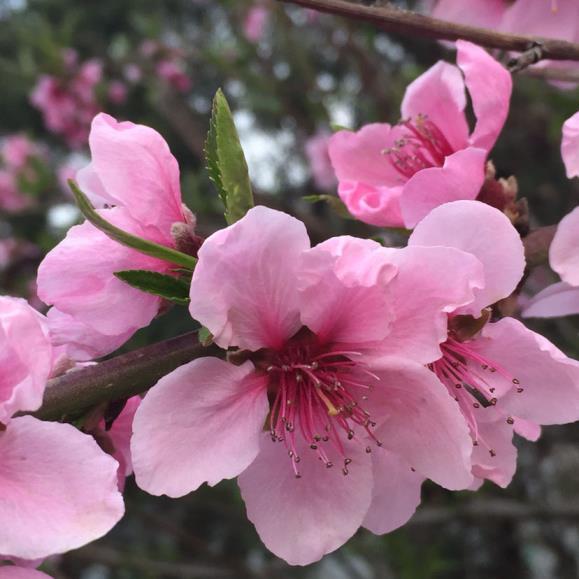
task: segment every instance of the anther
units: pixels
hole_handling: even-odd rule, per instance
[[[491,398],[489,401],[490,405],[494,406],[495,405],[497,404],[497,398]]]
[[[514,419],[512,417],[508,417],[506,420],[506,421],[509,425],[513,425],[514,423]]]
[[[351,464],[352,460],[353,459],[347,458],[345,458],[344,461],[344,465],[347,466],[350,464]]]
[[[496,452],[492,449],[491,450],[490,448],[489,453],[491,457],[495,457],[496,456]]]
[[[518,385],[520,384],[520,382],[517,378],[513,378],[512,381],[513,384]]]
[[[315,450],[319,449],[317,448],[319,447],[315,444],[311,444],[310,447],[310,449]]]
[[[355,434],[353,430],[349,430],[347,434],[347,436],[348,440],[352,440],[354,438],[354,434]]]
[[[524,390],[524,388],[520,387],[516,389],[517,393],[522,393]]]
[[[372,452],[370,451],[372,451],[370,446],[367,446],[365,450],[368,454]]]

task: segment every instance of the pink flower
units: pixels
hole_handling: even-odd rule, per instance
[[[109,101],[116,105],[122,104],[126,101],[127,97],[127,87],[125,83],[120,81],[114,81],[109,84],[108,89],[108,97]]]
[[[472,444],[457,405],[424,364],[440,356],[439,343],[446,338],[446,312],[473,300],[473,289],[482,285],[482,269],[476,259],[464,252],[443,248],[387,249],[372,241],[348,237],[334,238],[311,249],[304,225],[287,214],[257,206],[238,222],[210,236],[201,247],[191,286],[191,315],[209,329],[220,348],[235,348],[229,362],[207,356],[184,365],[165,377],[149,391],[135,416],[131,446],[137,485],[153,494],[181,497],[206,482],[211,485],[237,476],[249,517],[269,550],[293,564],[308,564],[339,547],[362,525],[379,534],[404,525],[420,501],[420,484],[425,476],[450,489],[464,488],[471,484],[470,459]],[[435,274],[448,265],[463,268],[465,275],[456,280]]]
[[[579,313],[579,208],[577,208],[561,220],[549,250],[549,260],[552,269],[560,275],[562,281],[551,285],[540,292],[528,303],[523,312],[524,317],[553,317],[564,316]],[[579,177],[579,111],[564,123],[561,151],[568,178]]]
[[[325,133],[320,132],[308,139],[305,146],[305,151],[309,161],[312,174],[316,185],[319,189],[324,190],[333,188],[336,184],[336,179],[328,152],[328,147],[331,136]]]
[[[517,320],[508,317],[487,324],[490,313],[484,310],[513,292],[521,279],[525,265],[523,247],[519,235],[505,215],[495,209],[476,201],[458,201],[437,207],[417,225],[409,241],[410,247],[423,246],[451,247],[471,253],[482,263],[484,270],[484,287],[475,290],[475,300],[450,312],[448,339],[442,346],[442,357],[429,366],[456,400],[469,426],[475,447],[473,455],[473,474],[480,479],[488,478],[500,486],[508,486],[516,468],[516,452],[511,443],[513,431],[534,441],[540,434],[538,425],[561,424],[579,419],[579,363],[568,358],[545,338],[529,330]],[[464,273],[445,268],[446,274],[459,279]]]
[[[0,169],[0,209],[8,213],[15,213],[23,210],[30,206],[30,201],[28,197],[21,192],[18,186],[16,177],[13,172],[2,169]]]
[[[173,87],[180,92],[186,92],[190,90],[192,85],[191,80],[184,71],[182,63],[174,60],[164,59],[158,63],[156,68],[157,74]]]
[[[401,109],[403,121],[397,125],[369,124],[357,132],[339,131],[330,140],[329,152],[339,183],[338,193],[352,214],[361,220],[374,225],[412,227],[433,208],[443,203],[457,199],[475,199],[483,183],[486,159],[500,132],[507,116],[512,85],[510,74],[481,48],[464,41],[457,41],[459,68],[440,61],[407,88]],[[465,111],[466,103],[465,84],[468,89],[477,120],[474,130],[470,135]]]
[[[118,122],[106,114],[99,114],[94,119],[89,140],[92,163],[78,173],[79,186],[96,202],[108,207],[100,210],[101,215],[107,220],[125,231],[170,247],[175,245],[171,235],[171,226],[177,222],[192,223],[193,216],[181,204],[178,164],[161,135],[149,127],[126,122]],[[160,298],[134,289],[115,277],[114,272],[132,269],[142,269],[171,274],[174,265],[142,254],[113,241],[89,223],[85,222],[70,229],[65,239],[49,253],[38,269],[38,295],[45,302],[115,342],[149,324],[158,313],[161,302]]]
[[[258,3],[254,3],[247,13],[243,23],[243,32],[246,39],[252,43],[256,43],[260,41],[264,33],[269,20],[269,10],[264,6]]]
[[[17,172],[25,168],[29,160],[33,157],[41,156],[42,152],[36,143],[32,142],[25,134],[15,134],[5,138],[2,144],[1,155],[5,165],[9,169]]]
[[[102,536],[112,528],[123,514],[122,498],[116,487],[116,462],[102,452],[91,437],[81,433],[68,424],[42,422],[30,416],[12,417],[16,412],[37,410],[41,405],[45,386],[52,368],[53,352],[44,318],[19,298],[0,297],[0,421],[4,426],[0,436],[0,453],[2,464],[0,471],[0,520],[5,521],[0,530],[0,553],[5,557],[37,559],[79,547]]]

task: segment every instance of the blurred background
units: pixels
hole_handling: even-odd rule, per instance
[[[397,122],[404,89],[408,83],[442,57],[454,63],[454,53],[436,42],[387,34],[377,28],[268,0],[137,0],[86,2],[67,0],[0,0],[0,292],[27,297],[41,311],[44,307],[35,296],[34,273],[41,258],[80,218],[64,182],[88,161],[87,135],[91,118],[99,111],[156,128],[165,138],[180,163],[184,200],[197,215],[200,233],[207,234],[225,225],[219,199],[205,172],[202,150],[214,92],[222,86],[232,107],[259,202],[288,211],[304,220],[315,242],[340,233],[382,237],[387,244],[404,243],[404,238],[344,218],[328,204],[303,200],[308,195],[335,194],[335,182],[324,161],[325,139],[336,127],[356,128],[368,122]],[[450,493],[430,484],[424,485],[422,506],[407,526],[381,538],[362,530],[344,548],[307,568],[291,568],[265,551],[247,518],[235,483],[223,483],[176,501],[148,496],[127,480],[127,516],[104,540],[50,561],[42,567],[55,577],[91,579],[173,578],[500,579],[576,579],[579,575],[579,426],[548,427],[537,444],[519,440],[519,471],[507,491],[487,482],[479,493]],[[529,201],[531,227],[556,223],[579,201],[579,183],[566,180],[559,152],[562,122],[579,109],[579,93],[575,87],[564,90],[522,73],[517,78],[508,123],[491,155],[499,177],[516,176],[520,195]],[[133,338],[126,350],[194,329],[186,309],[176,307]],[[579,356],[578,320],[570,319],[529,323],[570,355]],[[546,268],[538,268],[528,280],[521,294],[534,293],[557,278]]]

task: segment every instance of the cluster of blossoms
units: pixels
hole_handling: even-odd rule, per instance
[[[161,378],[143,398],[131,398],[112,426],[101,413],[84,422],[83,433],[70,426],[17,415],[39,409],[48,378],[114,351],[162,311],[164,300],[121,281],[115,274],[133,269],[178,278],[184,273],[172,263],[119,243],[88,221],[71,228],[65,239],[46,256],[38,271],[38,296],[51,307],[45,318],[16,298],[0,298],[0,333],[3,375],[0,384],[0,437],[5,465],[0,477],[0,510],[17,523],[0,530],[0,551],[6,559],[35,560],[79,546],[106,533],[123,514],[119,489],[132,469],[139,487],[154,495],[183,496],[206,484],[236,477],[248,514],[267,548],[292,564],[306,565],[337,549],[361,527],[382,535],[407,523],[421,501],[421,484],[427,479],[449,490],[478,489],[486,479],[505,488],[516,471],[515,435],[535,441],[543,426],[579,421],[579,364],[515,318],[501,316],[497,303],[515,294],[526,269],[521,236],[503,211],[477,199],[485,180],[487,158],[506,119],[511,89],[510,74],[481,48],[458,41],[458,68],[441,61],[407,88],[399,125],[377,124],[331,136],[327,150],[337,178],[339,193],[354,216],[373,224],[413,228],[406,247],[386,248],[374,240],[337,236],[312,247],[304,223],[285,213],[257,205],[235,222],[203,239],[196,234],[196,217],[182,204],[178,164],[161,135],[151,128],[99,114],[93,119],[89,139],[91,161],[75,178],[102,218],[123,232],[197,259],[190,281],[189,314],[207,330],[223,355],[196,358]],[[553,267],[562,275],[565,292],[577,295],[579,283],[575,212],[565,219],[552,248]],[[563,152],[569,176],[578,175],[578,116],[566,123]],[[477,120],[470,132],[465,113],[467,88]],[[541,309],[556,291],[550,288],[526,312]],[[12,566],[15,578],[29,572]]]
[[[144,60],[143,67],[153,65],[152,73],[178,92],[185,93],[189,92],[192,86],[192,81],[187,71],[187,67],[183,52],[177,48],[174,48],[155,40],[145,40],[139,48],[140,55]],[[129,76],[134,73],[134,66],[127,69]]]
[[[58,75],[48,74],[41,75],[30,96],[31,103],[42,113],[45,126],[51,132],[62,137],[69,146],[76,149],[85,145],[92,119],[102,107],[101,101],[103,96],[116,105],[125,101],[127,88],[119,81],[112,81],[108,87],[102,87],[103,75],[103,62],[95,58],[80,62],[76,50],[69,48],[62,51],[62,69]],[[103,95],[99,94],[100,89],[104,90]]]

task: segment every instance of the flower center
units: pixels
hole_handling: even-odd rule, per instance
[[[442,167],[447,156],[451,155],[455,151],[438,126],[425,115],[420,114],[413,118],[402,121],[396,126],[405,128],[407,131],[402,137],[395,141],[394,146],[382,152],[388,156],[389,160],[396,170],[407,179],[419,171],[431,167]]]
[[[297,339],[289,342],[283,351],[274,355],[266,369],[270,377],[269,388],[271,407],[267,425],[271,433],[272,441],[284,443],[293,466],[296,477],[300,478],[299,465],[301,458],[298,451],[297,437],[301,436],[327,468],[334,466],[328,455],[329,446],[334,447],[343,458],[342,474],[347,475],[351,459],[347,457],[344,441],[353,439],[356,435],[356,429],[361,428],[377,445],[382,446],[371,430],[376,424],[361,404],[368,399],[367,393],[379,379],[359,362],[352,360],[360,353],[331,347],[322,347],[310,340]],[[368,445],[366,452],[372,452]]]
[[[500,396],[514,387],[517,393],[523,393],[524,389],[520,384],[519,380],[503,368],[478,353],[466,342],[462,342],[450,336],[441,347],[443,355],[440,359],[428,366],[445,386],[458,403],[470,429],[473,440],[474,446],[481,444],[487,448],[492,457],[496,455],[496,451],[487,444],[479,432],[476,414],[477,409],[500,405]],[[513,416],[506,416],[506,422],[511,425],[515,424]]]

